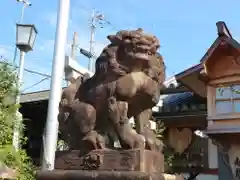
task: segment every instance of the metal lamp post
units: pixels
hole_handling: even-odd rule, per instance
[[[33,48],[37,34],[37,31],[35,26],[34,25],[26,24],[17,24],[16,41],[16,45],[17,47],[20,51],[20,55],[19,70],[18,72],[17,87],[19,91],[20,87],[20,86],[22,82],[23,73],[24,69],[24,61],[25,53],[26,53],[33,50]],[[13,145],[16,150],[18,150],[19,146],[19,126],[22,120],[21,114],[18,111],[16,115],[16,120],[14,129],[13,140]],[[16,98],[16,104],[19,104],[20,102],[20,94],[19,92]]]

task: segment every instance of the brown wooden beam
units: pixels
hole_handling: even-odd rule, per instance
[[[187,128],[192,128],[202,130],[200,129],[205,129],[207,126],[206,114],[201,114],[203,115],[193,115],[185,116],[187,115],[173,116],[166,116],[162,117],[157,115],[153,116],[158,120],[164,123],[165,126],[170,127]]]
[[[163,89],[160,91],[162,95],[163,94],[173,94],[187,92],[192,92],[186,87],[183,87],[179,88],[167,88]]]
[[[216,23],[217,27],[218,35],[221,36],[226,36],[230,38],[232,38],[232,36],[225,22],[224,21],[220,21]]]

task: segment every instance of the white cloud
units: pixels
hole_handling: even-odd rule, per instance
[[[42,18],[42,20],[47,22],[47,23],[53,27],[55,27],[57,23],[57,12],[47,12],[47,14],[46,12]]]
[[[5,57],[3,58],[10,59],[11,58],[13,54],[13,50],[10,46],[4,45],[0,45],[0,56]]]
[[[46,78],[38,75],[36,75],[29,73],[25,72],[24,74],[23,81],[24,82],[22,88],[21,87],[21,92],[25,93],[30,92],[41,91],[50,89],[50,83],[51,79],[50,78]]]
[[[6,48],[5,50],[5,48],[0,46],[0,55],[6,55],[8,52]]]
[[[40,45],[39,44],[37,48],[39,51],[47,53],[47,54],[53,51],[54,47],[54,40],[52,39],[46,39],[48,40],[44,40]]]
[[[70,53],[72,41],[72,37],[75,30],[79,33],[78,41],[78,45],[82,48],[89,50],[90,43],[90,35],[89,20],[91,16],[91,11],[89,12],[80,8],[76,6],[73,6],[70,11],[70,15],[68,31],[68,37],[66,47],[66,54]],[[48,39],[39,44],[37,49],[42,53],[49,54],[52,56],[52,53],[54,49],[54,39]],[[41,19],[44,21],[54,28],[56,27],[57,16],[57,12],[47,12],[49,13],[45,13],[44,17]],[[94,51],[96,55],[99,55],[106,44],[105,42],[100,41],[96,41],[94,45]]]

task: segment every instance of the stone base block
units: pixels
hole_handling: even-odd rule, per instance
[[[37,180],[185,180],[180,176],[171,175],[163,174],[157,174],[159,173],[150,174],[142,172],[126,171],[121,171],[123,172],[117,171],[91,171],[71,170],[56,170],[52,171],[39,171],[37,174]]]
[[[149,174],[156,173],[164,173],[164,158],[162,154],[158,152],[155,152],[147,150],[133,149],[135,150],[95,150],[83,155],[82,156],[79,150],[57,152],[56,157],[55,165],[55,169],[74,170],[88,170],[109,171],[135,171],[149,173]]]

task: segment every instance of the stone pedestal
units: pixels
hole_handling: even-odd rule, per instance
[[[133,150],[95,150],[83,155],[82,151],[67,151],[57,152],[56,156],[55,171],[39,171],[37,174],[37,180],[108,180],[126,180],[130,179],[139,180],[148,180],[152,179],[161,180],[179,180],[175,177],[167,176],[171,178],[166,178],[166,174],[164,174],[164,158],[162,153],[145,150],[139,150],[137,149]]]
[[[158,152],[156,152],[145,150],[135,149],[137,150],[95,150],[85,155],[81,155],[81,151],[75,150],[77,151],[66,151],[58,152],[56,155],[55,169],[76,170],[88,170],[111,171],[137,171],[149,173],[160,173],[164,172],[164,158],[162,154]]]
[[[161,174],[150,174],[142,172],[126,171],[91,171],[71,170],[55,170],[53,171],[42,171],[37,173],[37,180],[184,180],[182,177],[173,175]]]
[[[130,171],[92,171],[72,170],[55,170],[53,171],[39,171],[37,174],[37,180],[183,180],[185,179],[181,176],[172,175],[163,173],[159,174],[153,173],[155,174],[150,174],[142,172]]]

